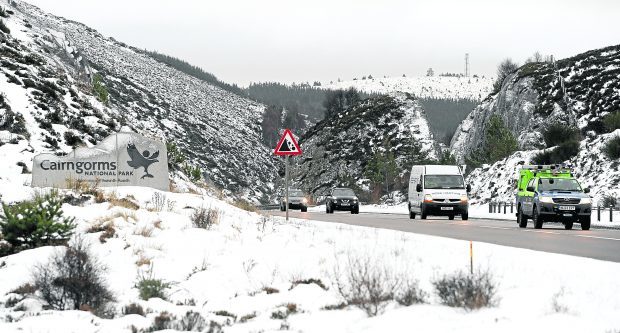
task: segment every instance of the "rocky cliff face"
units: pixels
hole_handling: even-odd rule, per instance
[[[592,188],[592,196],[599,200],[605,195],[620,195],[620,163],[605,156],[603,149],[606,142],[620,132],[605,133],[602,118],[611,113],[620,111],[620,46],[613,46],[587,52],[573,57],[557,61],[555,65],[548,63],[532,63],[524,65],[506,79],[499,91],[490,95],[462,122],[451,142],[451,149],[460,162],[473,151],[482,147],[489,118],[493,115],[499,115],[518,141],[520,151],[505,159],[475,170],[469,176],[475,200],[484,202],[494,198],[510,201],[515,193],[512,182],[520,165],[530,164],[533,156],[546,148],[542,133],[547,126],[556,123],[572,125],[580,129],[582,136],[578,152],[564,163],[572,165],[582,184]]]
[[[457,158],[461,161],[473,151],[481,147],[484,142],[485,126],[493,113],[499,115],[518,140],[520,149],[525,150],[544,148],[541,131],[550,124],[558,122],[577,125],[584,133],[592,130],[596,132],[601,126],[601,116],[620,108],[620,46],[612,46],[606,48],[587,52],[573,57],[557,61],[555,65],[550,63],[533,63],[527,64],[505,79],[499,91],[491,94],[464,120],[457,130],[451,142],[451,148]],[[563,80],[565,91],[562,87]]]

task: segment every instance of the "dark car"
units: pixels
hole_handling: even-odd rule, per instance
[[[351,211],[352,214],[359,214],[359,200],[352,189],[346,188],[334,188],[326,199],[326,213],[330,214],[337,210]]]
[[[288,209],[299,209],[303,212],[307,212],[308,205],[308,201],[304,194],[301,190],[297,189],[289,189],[289,200]],[[286,199],[283,195],[280,200],[280,210],[285,212],[286,208]]]

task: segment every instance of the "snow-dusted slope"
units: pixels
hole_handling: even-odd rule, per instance
[[[27,131],[7,125],[4,117],[0,128],[27,138],[35,152],[48,151],[65,152],[69,149],[63,137],[68,130],[90,146],[125,124],[136,131],[176,143],[187,157],[189,163],[201,167],[208,181],[226,189],[235,196],[262,199],[272,191],[277,165],[268,148],[261,144],[260,121],[264,106],[225,91],[166,66],[138,50],[104,37],[87,26],[48,14],[26,3],[15,1],[13,7],[5,0],[0,0],[0,5],[13,12],[5,21],[11,30],[10,34],[0,34],[2,61],[0,73],[0,90],[5,96],[0,112],[4,115],[11,113],[23,117]],[[101,74],[110,96],[110,103],[106,106],[93,97],[91,79],[94,73]]]
[[[487,123],[492,115],[498,115],[517,140],[521,151],[490,166],[475,170],[468,178],[474,189],[474,195],[481,201],[487,201],[491,198],[502,200],[512,200],[514,193],[513,181],[518,164],[531,164],[531,158],[545,146],[542,134],[547,126],[559,123],[578,127],[582,135],[579,151],[567,163],[574,167],[576,175],[583,185],[591,187],[591,195],[599,202],[604,195],[620,196],[620,161],[607,158],[602,149],[605,143],[620,132],[606,133],[601,119],[606,115],[620,110],[620,46],[612,46],[602,49],[594,50],[556,62],[557,69],[550,63],[534,63],[526,64],[506,79],[499,92],[489,96],[461,123],[451,142],[451,148],[455,156],[461,161],[473,151],[483,147]],[[566,99],[563,92],[557,72],[561,75],[565,83]]]
[[[332,186],[347,185],[351,181],[356,182],[364,178],[363,169],[376,152],[384,150],[386,141],[395,156],[400,171],[404,172],[410,169],[405,158],[414,141],[421,146],[422,156],[429,158],[437,158],[437,147],[424,112],[416,99],[406,93],[393,93],[389,95],[368,99],[339,115],[323,120],[303,135],[301,141],[304,153],[294,174],[304,189],[313,194],[322,194]]]
[[[463,77],[452,77],[435,76],[431,77],[398,77],[363,79],[347,81],[336,82],[322,86],[325,88],[334,89],[346,89],[352,87],[364,92],[371,93],[388,94],[394,92],[408,92],[419,98],[465,99],[481,100],[487,96],[491,91],[493,82],[492,78],[473,77],[469,78]]]

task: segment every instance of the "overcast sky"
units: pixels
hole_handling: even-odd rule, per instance
[[[470,53],[471,74],[493,75],[497,63],[507,56],[521,62],[536,50],[562,58],[592,49],[620,43],[620,0],[424,0],[222,0],[218,1],[196,0],[27,0],[48,12],[89,25],[103,34],[137,47],[155,50],[184,59],[207,70],[225,81],[246,85],[250,82],[275,81],[287,82],[322,81],[359,77],[370,74],[377,76],[424,75],[427,68],[432,67],[437,72],[464,72],[464,53]]]

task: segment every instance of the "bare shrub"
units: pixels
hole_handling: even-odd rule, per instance
[[[239,319],[239,323],[244,323],[250,320],[255,318],[256,317],[256,313],[254,312],[243,316]]]
[[[154,232],[154,229],[148,226],[142,226],[134,229],[133,234],[148,238],[152,237]]]
[[[107,239],[114,237],[115,233],[116,233],[113,222],[107,221],[109,222],[103,222],[99,221],[91,226],[87,231],[89,233],[96,233],[101,232],[103,233],[99,236],[99,240],[102,244],[107,242]]]
[[[297,305],[294,303],[289,303],[282,306],[279,310],[272,312],[271,319],[277,319],[282,320],[286,319],[290,315],[298,312]]]
[[[88,245],[83,239],[78,238],[62,253],[58,253],[51,258],[49,263],[35,267],[34,274],[34,285],[40,292],[43,298],[53,309],[60,310],[72,309],[77,310],[86,307],[90,308],[96,314],[104,312],[108,303],[114,300],[113,294],[107,287],[104,276],[107,268],[90,254]]]
[[[176,317],[167,312],[162,312],[155,318],[153,324],[148,331],[157,331],[170,329],[180,331],[193,331],[202,332],[209,328],[209,332],[220,332],[222,327],[212,321],[209,325],[204,317],[199,313],[191,311],[188,311],[184,316],[177,320]]]
[[[163,210],[166,205],[166,196],[164,193],[160,192],[155,192],[152,196],[151,202],[153,210],[159,212],[163,211]]]
[[[562,304],[560,300],[564,295],[565,291],[563,286],[559,291],[552,296],[552,308],[554,312],[559,313],[568,313],[568,307]]]
[[[395,274],[385,266],[380,265],[376,260],[372,260],[369,256],[359,257],[354,256],[349,253],[347,257],[346,267],[342,273],[337,264],[334,271],[335,284],[338,292],[348,305],[353,305],[365,311],[368,316],[375,316],[383,312],[389,301],[394,300],[395,295],[402,282],[400,277]]]
[[[472,274],[468,272],[460,271],[444,276],[432,282],[433,285],[442,303],[452,307],[460,307],[468,310],[472,310],[495,305],[495,297],[497,289],[497,285],[489,271],[478,270]]]
[[[123,308],[123,315],[125,315],[136,314],[141,316],[145,316],[145,313],[141,305],[136,303],[131,303]]]
[[[207,229],[211,229],[212,226],[218,224],[220,219],[220,211],[214,208],[210,208],[200,207],[192,214],[191,218],[193,226],[197,228]]]
[[[427,295],[424,291],[420,289],[416,280],[409,280],[405,279],[403,283],[398,290],[395,295],[395,299],[400,305],[405,306],[410,306],[414,304],[418,304],[425,303]]]
[[[9,292],[10,293],[12,293],[22,295],[34,294],[36,292],[37,288],[33,284],[29,283],[26,283]]]
[[[328,290],[328,286],[327,288],[324,283],[319,279],[310,278],[310,279],[299,280],[295,280],[293,281],[289,290],[291,290],[299,285],[303,284],[306,285],[311,284],[315,284],[324,290]]]

